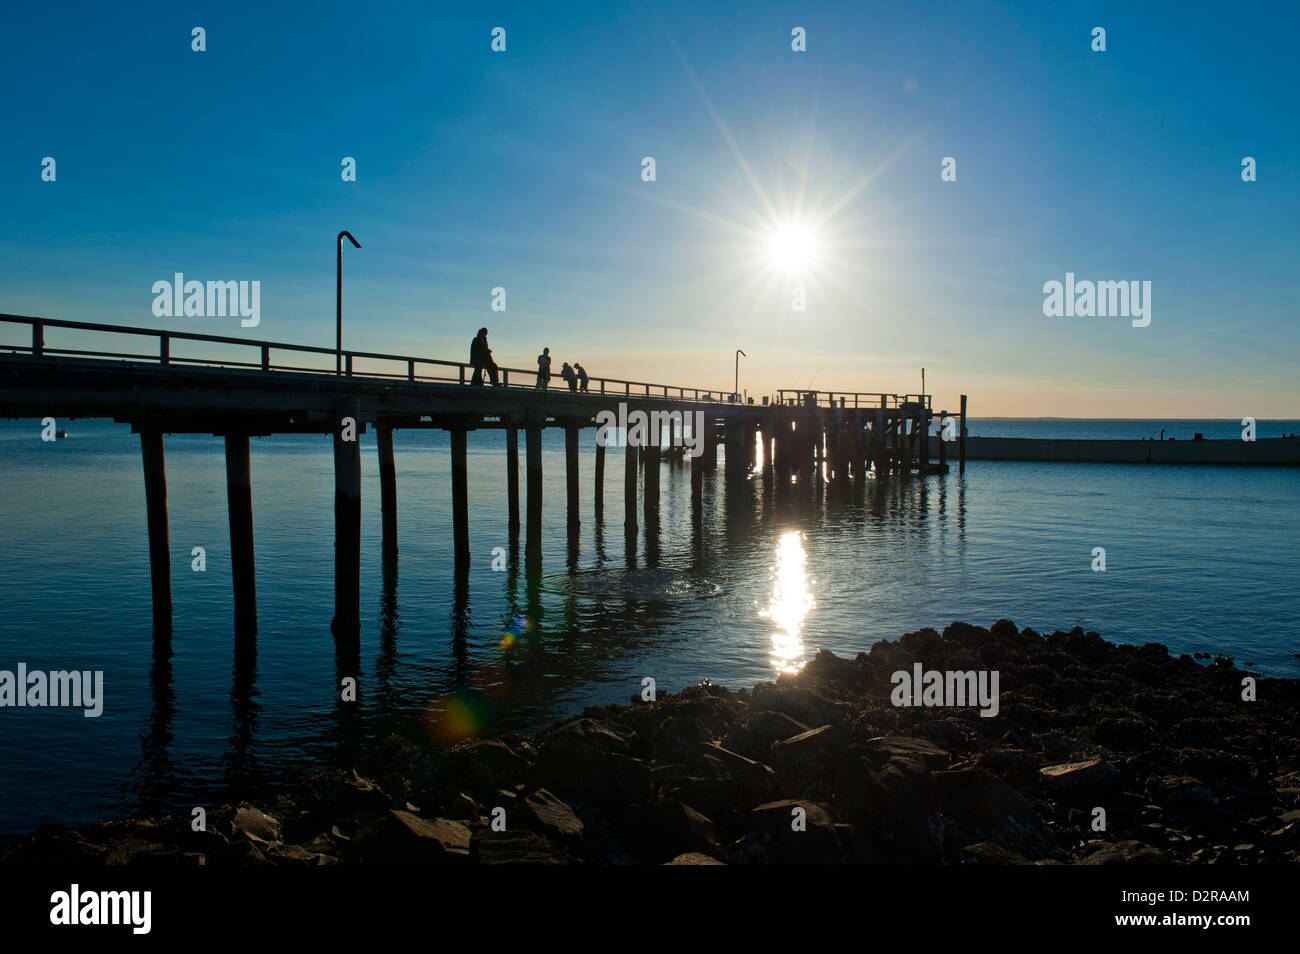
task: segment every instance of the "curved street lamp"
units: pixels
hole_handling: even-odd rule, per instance
[[[342,349],[341,345],[342,333],[342,313],[341,309],[342,293],[342,256],[343,240],[345,236],[357,249],[361,248],[360,244],[347,230],[339,232],[337,239],[337,283],[336,306],[336,326],[337,330],[336,347],[336,374],[342,375]]]
[[[738,385],[738,370],[739,358],[742,356],[748,356],[741,350],[737,348],[735,360],[735,383],[733,392],[736,396],[738,402],[740,393]]]

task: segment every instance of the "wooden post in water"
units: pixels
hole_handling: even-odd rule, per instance
[[[468,572],[471,556],[469,538],[468,515],[467,438],[468,429],[463,425],[450,428],[452,496],[454,543],[454,568],[457,573]]]
[[[567,506],[567,526],[570,535],[576,533],[580,527],[579,480],[579,427],[572,424],[564,425],[565,436]]]
[[[724,425],[725,429],[724,433],[725,445],[724,472],[727,483],[731,484],[743,480],[744,474],[744,423],[737,412],[736,416],[727,418]]]
[[[540,572],[542,559],[541,533],[542,529],[542,438],[540,421],[530,419],[526,425],[526,525],[525,558],[526,573]]]
[[[512,536],[517,534],[520,524],[519,493],[518,430],[513,421],[508,419],[506,425],[507,473],[508,505],[508,531]]]
[[[225,439],[226,468],[235,624],[235,632],[240,635],[255,635],[257,631],[257,606],[256,595],[249,436],[245,434],[226,434]]]
[[[642,452],[644,464],[644,475],[643,502],[646,526],[651,528],[657,523],[660,501],[660,476],[661,450],[657,428],[652,427],[648,429],[656,432],[649,436],[645,447]]]
[[[606,449],[603,443],[598,440],[596,449],[594,480],[594,511],[598,518],[603,514],[603,486],[604,482]]]
[[[338,409],[333,435],[335,483],[335,613],[331,628],[336,637],[354,639],[360,634],[359,594],[360,584],[361,526],[361,477],[359,408],[355,405]]]
[[[140,432],[145,487],[153,613],[153,631],[155,638],[171,636],[173,607],[172,602],[166,484],[163,435],[156,432]]]
[[[625,516],[624,525],[626,533],[635,534],[638,528],[637,505],[637,479],[639,463],[639,448],[628,441],[625,448],[624,512]]]
[[[693,511],[698,512],[702,506],[702,488],[705,465],[705,457],[702,453],[697,456],[691,458],[690,465],[691,475],[691,498]],[[696,444],[701,435],[692,434],[692,445]]]
[[[961,419],[959,437],[959,472],[964,474],[966,459],[967,411],[967,395],[963,394],[960,397],[960,407]]]
[[[851,418],[851,430],[849,442],[849,453],[851,457],[851,473],[854,479],[860,480],[863,476],[864,466],[864,456],[862,440],[862,412],[858,409],[854,409]]]
[[[396,495],[393,429],[388,427],[378,427],[376,431],[381,498],[382,549],[383,555],[390,556],[397,554],[397,529],[398,525]]]

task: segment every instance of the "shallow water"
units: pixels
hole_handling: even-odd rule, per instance
[[[338,702],[338,681],[355,663],[336,657],[332,636],[333,476],[330,439],[307,435],[252,440],[252,465],[260,632],[254,646],[234,640],[222,441],[205,435],[166,438],[175,620],[170,654],[153,655],[140,443],[123,424],[73,420],[66,440],[43,444],[36,422],[0,422],[0,588],[6,603],[0,630],[0,669],[104,669],[106,708],[97,720],[70,709],[0,709],[0,834],[154,808],[207,803],[252,781],[349,756],[393,730],[438,741],[493,728],[532,728],[591,704],[627,701],[650,675],[664,691],[702,680],[742,687],[798,666],[824,647],[848,656],[909,630],[963,619],[987,626],[1002,616],[1041,630],[1082,626],[1115,641],[1162,641],[1174,652],[1223,652],[1268,674],[1300,675],[1295,578],[1300,552],[1300,471],[1293,469],[969,462],[966,474],[876,483],[847,498],[809,492],[782,499],[759,478],[731,497],[723,491],[721,466],[705,483],[702,520],[691,521],[689,467],[663,464],[661,533],[627,547],[622,530],[622,454],[608,454],[603,523],[594,515],[591,488],[595,432],[583,432],[581,534],[576,550],[566,543],[562,432],[545,433],[544,575],[530,581],[517,567],[522,548],[507,535],[503,436],[492,430],[470,434],[471,571],[464,586],[453,585],[448,441],[440,431],[400,431],[397,440],[400,555],[395,567],[382,564],[374,435],[363,436],[363,618],[358,705]],[[1152,436],[1163,426],[1179,437],[1239,435],[1237,422],[1029,422],[972,421],[972,434],[1072,436]],[[1300,430],[1297,422],[1259,422],[1259,437]],[[206,572],[189,568],[196,545],[206,548]],[[1092,571],[1094,547],[1106,548],[1106,572]]]

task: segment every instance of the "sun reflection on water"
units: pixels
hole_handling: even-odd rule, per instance
[[[760,611],[759,616],[772,620],[777,630],[772,635],[771,657],[774,668],[779,672],[792,673],[802,668],[805,650],[801,633],[803,621],[814,605],[807,573],[802,533],[789,530],[780,537],[776,551],[776,561],[772,569],[773,583],[771,598],[766,609]]]

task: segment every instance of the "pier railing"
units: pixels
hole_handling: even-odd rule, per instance
[[[1,314],[0,323],[30,326],[30,345],[0,345],[0,353],[10,353],[148,362],[164,366],[179,365],[237,369],[256,372],[335,374],[333,367],[303,365],[310,355],[328,359],[338,355],[336,349],[226,336]],[[422,357],[343,350],[342,375],[430,383],[471,385],[473,374],[472,364]],[[732,403],[732,395],[725,390],[697,388],[595,376],[588,380],[588,393],[665,398],[697,402]],[[50,347],[44,339],[48,328],[153,339],[147,351],[127,352],[76,347]],[[247,350],[237,358],[189,357],[176,353],[175,344],[185,342],[230,346]],[[500,386],[517,389],[534,389],[537,377],[537,370],[498,367]],[[549,387],[559,391],[568,387],[557,372],[552,371]]]
[[[932,410],[932,394],[895,394],[876,392],[857,392],[823,391],[804,389],[782,389],[777,392],[777,403],[786,406],[809,406],[852,409],[877,409],[898,410],[907,405],[922,407],[928,412]]]

